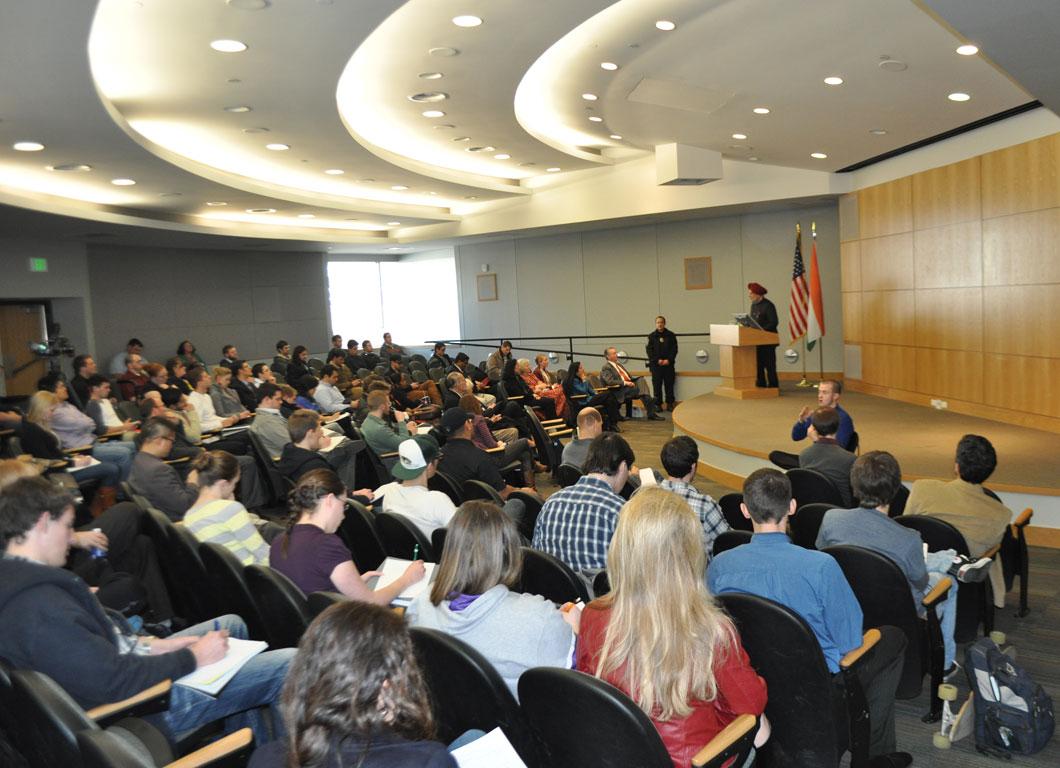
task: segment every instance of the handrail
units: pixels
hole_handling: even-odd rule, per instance
[[[440,343],[450,346],[484,348],[494,349],[499,346],[500,341],[510,341],[521,349],[530,352],[537,352],[549,354],[564,354],[569,362],[575,357],[574,340],[646,338],[651,334],[642,332],[635,334],[573,335],[565,336],[561,335],[518,337],[496,337],[469,339],[438,339],[426,340],[423,344],[432,345]],[[567,340],[567,350],[523,346],[520,342],[526,341],[559,340]],[[691,337],[710,338],[710,331],[703,333],[674,333],[679,337]],[[578,357],[605,358],[605,353],[577,352]],[[647,361],[649,358],[626,355],[625,360]]]

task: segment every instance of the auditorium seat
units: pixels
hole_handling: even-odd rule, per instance
[[[391,557],[413,560],[418,558],[428,562],[437,562],[436,554],[429,540],[413,522],[403,515],[383,512],[374,514],[375,526],[387,555]]]
[[[825,503],[840,507],[844,506],[841,494],[832,481],[824,475],[812,469],[797,468],[788,470],[786,474],[792,486],[792,494],[798,506],[811,503]]]
[[[822,503],[800,504],[794,514],[788,517],[788,528],[790,537],[795,544],[808,549],[815,549],[816,541],[824,515],[828,510],[836,508],[834,504]]]
[[[730,493],[722,496],[718,501],[720,507],[725,518],[731,529],[743,531],[753,531],[751,520],[743,516],[740,506],[743,501],[743,493]]]
[[[173,762],[150,761],[125,740],[118,737],[111,732],[94,730],[82,731],[76,735],[84,768],[184,768],[241,768],[245,766],[254,748],[253,737],[250,728],[242,728]]]
[[[263,622],[264,630],[271,649],[296,647],[311,619],[305,595],[291,580],[282,573],[268,566],[256,564],[244,567],[244,575],[247,586]]]
[[[386,557],[386,550],[375,526],[374,516],[362,503],[347,498],[344,518],[336,532],[350,551],[355,565],[360,573],[376,569]]]
[[[581,468],[569,463],[561,463],[557,468],[554,474],[558,485],[563,488],[573,485],[583,476],[583,472]]]
[[[508,499],[515,499],[524,503],[524,513],[519,522],[519,532],[527,542],[532,541],[537,519],[543,505],[541,498],[535,494],[518,490],[510,493]]]
[[[234,614],[242,618],[246,625],[249,637],[255,640],[269,640],[264,620],[251,594],[245,578],[242,564],[232,552],[222,545],[210,542],[199,543],[198,552],[207,573],[218,609],[217,615]]]
[[[465,500],[481,500],[493,502],[502,507],[505,501],[500,495],[497,490],[488,484],[478,480],[470,479],[464,482],[462,490]]]
[[[456,482],[448,475],[440,471],[436,471],[433,475],[428,478],[428,489],[438,491],[444,493],[448,496],[455,506],[462,504],[464,499],[462,491]]]
[[[540,595],[560,605],[580,600],[587,604],[590,600],[586,583],[566,564],[550,554],[525,546],[521,548],[523,553],[523,570],[518,588],[512,590],[524,593]]]
[[[719,534],[714,540],[712,547],[712,558],[723,552],[750,542],[753,534],[751,531],[737,530],[730,530]]]

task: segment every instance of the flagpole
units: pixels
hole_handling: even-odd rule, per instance
[[[802,340],[802,379],[797,385],[797,387],[804,388],[813,386],[807,379],[806,357],[807,353],[805,335],[803,335]]]

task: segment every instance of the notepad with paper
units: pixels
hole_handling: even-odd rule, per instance
[[[481,737],[455,750],[451,754],[459,768],[527,768],[501,729],[498,727]]]
[[[245,664],[268,647],[267,642],[229,638],[226,657],[216,662],[201,667],[174,682],[179,685],[183,685],[216,696]]]
[[[378,569],[382,574],[368,584],[376,591],[389,585],[401,577],[412,561],[398,558],[387,557]],[[408,587],[390,603],[394,606],[407,606],[428,587],[434,576],[435,563],[426,562],[425,567],[425,577],[418,582]]]

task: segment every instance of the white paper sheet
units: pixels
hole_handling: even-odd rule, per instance
[[[401,577],[412,561],[403,559],[387,557],[378,569],[381,573],[373,587],[376,591],[389,585]],[[434,576],[435,563],[426,562],[425,567],[425,577],[405,590],[390,603],[395,606],[406,606],[427,588]]]
[[[455,750],[451,754],[460,768],[527,768],[499,726],[484,736]]]
[[[216,696],[245,664],[268,647],[267,642],[228,638],[228,652],[223,659],[197,669],[193,672],[175,681],[175,684],[182,685]]]

